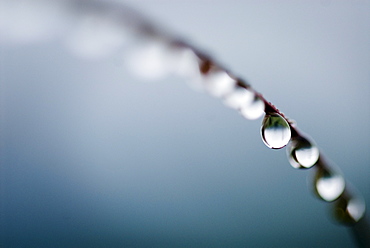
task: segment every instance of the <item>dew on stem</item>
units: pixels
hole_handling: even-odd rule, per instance
[[[325,201],[329,202],[333,201],[337,199],[341,196],[344,191],[345,187],[345,181],[343,177],[340,173],[330,169],[321,167],[318,167],[318,169],[316,173],[314,183],[315,191],[318,197]]]
[[[362,197],[357,197],[359,198],[353,198],[349,200],[346,210],[347,210],[349,216],[356,222],[357,222],[364,216],[366,208],[365,202]]]
[[[264,102],[251,90],[247,88],[238,86],[231,92],[224,97],[224,104],[239,111],[241,115],[247,119],[253,120],[258,118],[262,116],[264,112],[265,106]]]
[[[355,195],[351,196],[342,196],[335,202],[333,214],[337,221],[344,224],[352,224],[356,223],[360,220],[361,220],[365,213],[366,208],[364,199],[359,195]]]
[[[236,80],[231,77],[226,71],[218,69],[211,69],[205,74],[203,76],[204,85],[207,92],[211,95],[215,97],[223,97],[226,95],[231,93],[235,88],[236,84]]]
[[[247,119],[253,120],[256,119],[260,118],[263,114],[264,113],[265,105],[261,98],[255,95],[254,94],[253,100],[247,105],[243,106],[240,110],[240,114]]]
[[[251,100],[252,102],[254,97],[254,92],[253,92],[249,89],[242,87],[237,86],[232,92],[231,92],[225,96],[223,100],[225,105],[231,108],[239,110],[240,109],[244,106],[250,104]]]
[[[162,79],[168,75],[171,71],[171,66],[174,59],[171,56],[170,50],[168,44],[158,41],[154,41],[149,42],[142,41],[143,44],[136,44],[137,47],[131,51],[127,57],[126,64],[130,71],[135,75],[144,80],[151,81]]]
[[[297,137],[292,138],[291,142],[288,144],[287,149],[287,153],[288,159],[292,167],[299,169],[306,168],[310,168],[315,165],[319,158],[319,150],[313,142],[308,140],[307,138],[301,136],[297,136]]]
[[[262,139],[266,146],[272,149],[278,149],[282,148],[287,145],[291,138],[291,132],[290,127],[288,123],[282,116],[277,113],[267,113],[264,118],[262,124],[261,131],[261,135]]]

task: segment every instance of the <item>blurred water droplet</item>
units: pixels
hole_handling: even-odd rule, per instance
[[[247,88],[241,87],[235,87],[233,91],[226,95],[223,100],[225,105],[231,108],[239,110],[242,116],[246,118],[251,120],[256,119],[262,116],[264,112],[265,106],[263,101],[258,97],[256,95],[253,91]]]
[[[241,115],[247,119],[253,120],[256,119],[260,118],[264,113],[265,108],[265,104],[259,96],[254,95],[251,102],[249,104],[243,105],[240,109],[240,111]]]
[[[314,143],[305,138],[301,136],[297,136],[299,137],[292,138],[291,142],[288,144],[287,151],[288,159],[293,168],[310,168],[318,161],[319,155],[319,150]]]
[[[235,89],[224,97],[224,104],[229,107],[235,109],[240,110],[243,106],[248,105],[253,101],[255,94],[250,90],[243,87],[236,87]]]
[[[200,59],[191,48],[183,48],[178,61],[176,63],[176,67],[175,72],[178,76],[183,77],[190,88],[197,91],[203,92],[205,89],[203,78],[199,68]]]
[[[198,58],[196,55],[190,48],[186,47],[182,47],[178,46],[178,47],[173,48],[174,52],[176,55],[176,59],[173,60],[174,64],[173,69],[175,74],[176,74],[187,79],[191,79],[198,78],[200,73],[199,71],[198,62]]]
[[[316,173],[314,186],[315,184],[315,191],[320,198],[328,202],[334,201],[335,200],[339,197],[340,197],[343,192],[345,188],[345,181],[343,177],[340,173],[325,168],[319,167]]]
[[[210,69],[203,77],[205,88],[209,94],[215,97],[222,97],[228,94],[229,94],[235,89],[236,85],[236,80],[229,75],[228,73],[223,70],[219,69]]]
[[[354,221],[358,222],[364,215],[366,210],[366,206],[364,201],[363,198],[354,198],[350,200],[347,206],[347,211],[348,213]]]
[[[355,195],[357,196],[347,197],[342,197],[338,199],[334,206],[334,215],[336,219],[340,222],[344,224],[353,224],[359,221],[364,216],[366,209],[365,201],[361,195]]]
[[[272,113],[274,114],[266,114],[263,120],[261,130],[261,136],[263,141],[267,147],[274,149],[278,149],[282,148],[287,145],[291,137],[291,131],[289,125],[285,119],[280,115],[276,113]]]
[[[137,44],[136,50],[134,48],[127,57],[126,63],[129,70],[135,75],[144,80],[151,81],[162,79],[170,73],[172,68],[171,59],[169,48],[167,44],[162,41],[151,41],[147,40],[142,44]]]

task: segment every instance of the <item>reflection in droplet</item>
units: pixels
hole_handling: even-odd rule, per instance
[[[301,136],[297,136],[299,137],[292,138],[291,142],[289,143],[287,147],[287,151],[288,159],[293,168],[310,168],[318,161],[319,155],[319,149],[312,142],[305,138]]]
[[[291,137],[291,131],[289,125],[285,119],[280,115],[276,113],[271,113],[273,114],[266,114],[263,120],[261,130],[261,136],[263,141],[267,147],[274,149],[278,149],[282,148],[287,145]]]
[[[357,196],[347,197],[342,197],[335,203],[334,210],[334,215],[337,220],[342,223],[347,224],[352,224],[358,222],[364,215],[366,210],[364,198],[360,195],[355,195]]]
[[[343,177],[340,173],[334,171],[330,171],[329,169],[319,167],[316,173],[315,182],[315,190],[318,196],[322,199],[328,202],[330,202],[336,200],[343,192],[345,188],[345,181]]]

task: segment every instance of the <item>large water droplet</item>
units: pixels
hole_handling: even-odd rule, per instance
[[[299,137],[294,137],[288,145],[287,150],[288,159],[293,168],[310,168],[318,161],[319,155],[319,149],[310,141],[306,138],[301,136],[297,136]]]
[[[280,115],[276,113],[272,113],[274,114],[266,114],[263,120],[261,130],[261,136],[263,141],[267,147],[274,149],[278,149],[282,148],[287,145],[291,137],[291,132],[290,127],[286,120]]]
[[[319,167],[316,173],[315,182],[315,190],[318,196],[322,199],[328,202],[334,201],[335,200],[339,197],[340,197],[343,192],[345,188],[345,181],[343,177],[340,173],[325,168]]]
[[[334,215],[336,219],[340,222],[344,224],[353,224],[359,221],[364,215],[366,210],[364,198],[360,195],[356,195],[354,196],[350,196],[340,197],[336,203],[335,202],[334,211]]]
[[[264,112],[265,106],[263,101],[258,97],[256,95],[252,90],[242,87],[235,87],[235,89],[224,97],[224,104],[232,108],[239,110],[242,115],[246,118],[251,120],[256,119],[262,116]]]

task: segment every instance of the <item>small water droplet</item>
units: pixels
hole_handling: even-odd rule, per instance
[[[264,112],[265,106],[263,101],[258,97],[256,95],[252,90],[242,87],[235,87],[235,89],[224,97],[224,104],[232,108],[239,110],[242,116],[248,119],[254,120],[262,116]]]
[[[267,147],[274,149],[278,149],[282,148],[287,145],[291,137],[291,131],[288,122],[280,115],[276,113],[272,113],[274,114],[266,114],[263,120],[261,130],[261,136],[263,141]]]
[[[336,219],[340,222],[344,224],[353,224],[357,222],[364,216],[366,209],[365,201],[361,195],[355,195],[357,196],[344,197],[340,197],[334,206],[334,215]]]
[[[187,47],[183,47],[179,46],[174,48],[176,52],[177,56],[176,60],[173,60],[174,66],[174,73],[178,75],[187,79],[193,79],[193,78],[198,76],[200,72],[199,73],[198,62],[198,58],[194,52],[189,48]]]
[[[256,119],[260,118],[264,113],[265,108],[265,104],[260,97],[259,97],[255,95],[252,100],[248,105],[244,105],[240,110],[241,115],[247,119],[253,120]]]
[[[366,206],[364,200],[361,198],[354,198],[350,200],[347,206],[347,211],[348,213],[354,221],[358,222],[364,215],[366,210]]]
[[[339,197],[340,197],[343,192],[345,188],[345,181],[343,177],[340,173],[325,168],[319,167],[316,173],[315,182],[315,190],[318,196],[322,199],[328,202],[334,201],[335,200]]]
[[[235,89],[236,85],[236,80],[231,77],[228,73],[223,70],[219,69],[210,69],[203,77],[205,88],[209,94],[215,97],[223,97],[228,94],[229,94]]]
[[[177,63],[177,69],[175,69],[175,74],[176,72],[179,76],[184,78],[188,85],[188,86],[194,90],[201,92],[205,91],[203,76],[198,65],[203,62],[191,48],[184,47],[180,55],[180,58]]]
[[[129,55],[127,57],[126,63],[128,68],[133,74],[137,76],[141,79],[148,81],[153,81],[162,79],[169,75],[171,71],[172,62],[171,57],[170,49],[168,44],[155,40],[145,40],[141,43],[136,44],[137,47],[131,50]]]
[[[234,90],[225,96],[223,100],[224,100],[224,104],[229,107],[232,108],[239,110],[240,109],[245,105],[249,105],[252,100],[253,102],[254,95],[256,94],[250,90],[243,87],[236,87],[235,90]]]
[[[319,150],[314,143],[310,141],[306,138],[301,136],[297,136],[299,137],[292,138],[291,142],[288,144],[287,151],[288,159],[292,167],[299,169],[300,168],[311,168],[318,161],[319,155]]]

